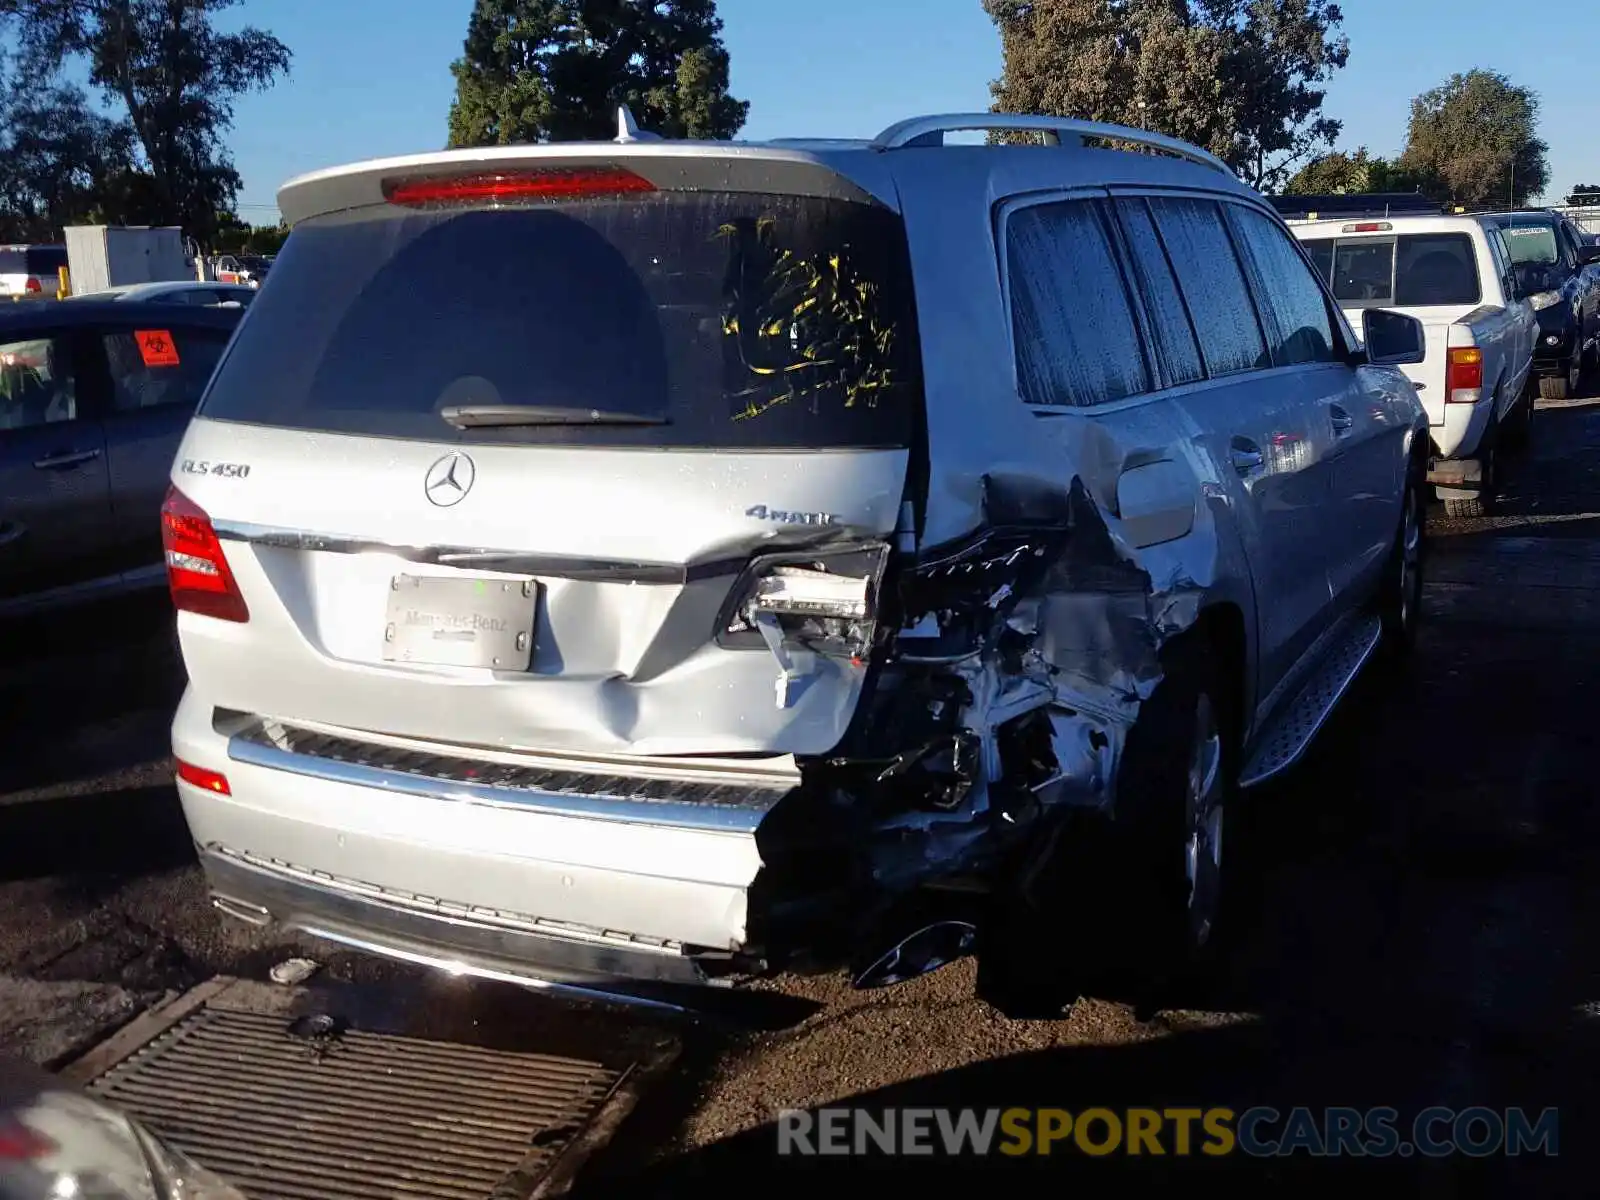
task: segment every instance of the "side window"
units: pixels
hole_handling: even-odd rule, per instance
[[[1170,262],[1146,203],[1143,199],[1127,199],[1114,202],[1130,250],[1139,293],[1144,296],[1150,317],[1154,324],[1153,335],[1166,369],[1166,383],[1174,386],[1203,379],[1205,371],[1194,329]]]
[[[1517,286],[1509,248],[1500,229],[1486,225],[1485,230],[1500,282],[1503,295],[1509,303],[1516,298]]]
[[[0,430],[19,430],[74,420],[77,415],[77,388],[70,344],[65,337],[44,337],[0,343]]]
[[[1318,275],[1324,283],[1331,282],[1335,245],[1334,239],[1308,239],[1301,243],[1310,257]]]
[[[1117,400],[1152,389],[1151,377],[1143,353],[1139,328],[1099,204],[1089,200],[1031,206],[1012,212],[1006,224],[1006,247],[1014,339],[1021,395],[1029,404],[1086,406]]]
[[[226,345],[227,335],[222,330],[174,328],[171,319],[152,314],[140,328],[106,333],[103,340],[112,384],[112,409],[119,413],[173,405],[196,405]]]
[[[1289,235],[1262,213],[1237,205],[1227,206],[1241,243],[1259,282],[1258,301],[1272,333],[1271,355],[1274,365],[1283,366],[1334,361],[1336,340],[1327,297]]]
[[[1214,376],[1269,367],[1271,362],[1254,304],[1217,202],[1161,197],[1150,199],[1151,207],[1196,325],[1208,373]]]

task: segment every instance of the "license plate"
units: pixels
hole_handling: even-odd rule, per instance
[[[530,665],[536,618],[537,588],[533,581],[399,575],[392,579],[387,606],[383,657],[385,661],[523,671]]]

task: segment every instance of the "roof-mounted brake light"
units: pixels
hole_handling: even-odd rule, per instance
[[[654,192],[656,187],[650,181],[624,168],[605,166],[568,166],[474,173],[467,175],[439,175],[384,179],[382,190],[387,203],[410,207],[428,207],[462,205],[488,205],[547,200],[556,200]]]
[[[1393,229],[1392,223],[1386,222],[1367,222],[1347,224],[1342,227],[1342,233],[1356,233],[1387,232]]]

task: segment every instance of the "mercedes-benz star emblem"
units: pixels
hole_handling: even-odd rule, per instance
[[[436,506],[447,507],[460,502],[472,488],[475,478],[475,467],[471,458],[459,452],[450,454],[436,461],[428,470],[424,485],[426,497]]]

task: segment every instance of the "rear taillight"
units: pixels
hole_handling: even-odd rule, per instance
[[[654,184],[627,169],[603,166],[569,166],[452,176],[427,176],[384,180],[381,188],[388,203],[409,207],[507,204],[655,192]]]
[[[176,773],[178,779],[193,786],[218,795],[230,796],[232,791],[224,774],[186,762],[178,759]]]
[[[0,1119],[0,1163],[33,1161],[58,1152],[58,1146],[54,1141],[35,1131],[14,1117],[7,1116]]]
[[[1481,397],[1483,382],[1483,359],[1481,349],[1473,347],[1450,348],[1447,353],[1445,399],[1447,403],[1459,403],[1476,404]]]
[[[249,621],[248,608],[229,567],[210,519],[202,509],[175,487],[169,486],[161,515],[163,540],[171,594],[175,609],[240,623]]]
[[[1348,224],[1342,227],[1342,233],[1357,233],[1384,232],[1392,230],[1393,226],[1388,222],[1364,222],[1360,223]]]
[[[727,649],[768,648],[788,670],[789,651],[805,651],[828,657],[863,662],[872,646],[877,617],[878,592],[888,552],[884,543],[819,552],[758,558],[741,577],[719,619],[717,641]]]
[[[31,276],[27,278],[25,286],[26,291],[30,293],[42,293],[42,286],[41,281],[37,278]]]

